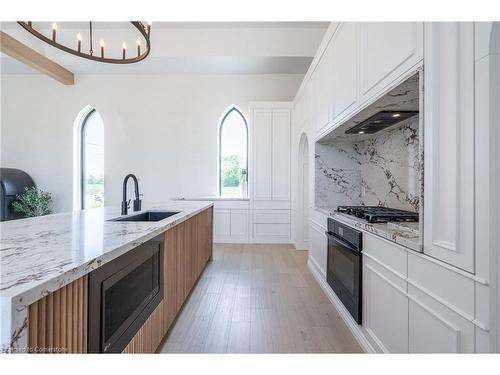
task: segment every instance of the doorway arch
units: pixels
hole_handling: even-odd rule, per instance
[[[298,180],[297,182],[298,190],[297,225],[297,240],[296,248],[300,250],[309,250],[309,204],[310,200],[309,181],[309,145],[307,135],[303,132],[299,140],[298,156],[298,172],[297,176]]]

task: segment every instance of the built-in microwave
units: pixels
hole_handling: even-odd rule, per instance
[[[331,218],[328,218],[328,230],[326,234],[328,238],[327,269],[327,281],[340,300],[358,324],[362,324],[362,232],[354,229]]]
[[[162,234],[89,273],[89,328],[88,353],[121,353],[154,310],[163,299],[163,257],[164,241]]]

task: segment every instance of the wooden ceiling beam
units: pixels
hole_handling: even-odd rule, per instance
[[[66,85],[74,85],[74,74],[58,64],[12,37],[0,30],[0,51],[5,54],[39,71]]]

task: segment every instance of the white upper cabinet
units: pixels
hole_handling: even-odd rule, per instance
[[[474,35],[472,23],[425,23],[425,70],[424,93],[425,145],[424,246],[424,253],[470,272],[474,272]]]
[[[330,120],[339,119],[343,117],[355,107],[358,97],[358,52],[357,39],[358,26],[354,23],[342,23],[330,43],[329,49],[331,54],[331,64],[330,69],[332,78],[331,83],[331,107]]]
[[[325,51],[316,68],[315,75],[315,88],[314,92],[315,100],[316,115],[315,119],[316,123],[316,128],[319,130],[326,126],[331,119],[330,115],[332,103],[332,78],[331,65],[332,49],[330,44]]]
[[[422,60],[423,48],[423,23],[401,22],[368,22],[366,23],[360,23],[359,38],[360,68],[360,88],[361,102],[365,102],[381,91],[398,77]]]
[[[272,110],[264,109],[255,109],[253,113],[253,139],[254,169],[253,173],[254,189],[254,198],[258,200],[270,200],[272,197],[272,166],[271,162],[272,158]]]
[[[254,200],[275,201],[290,201],[290,162],[291,110],[288,108],[268,108],[260,109],[253,109],[253,173],[254,186],[253,197]]]
[[[322,42],[325,46],[309,79],[303,88],[302,100],[308,100],[312,103],[310,109],[305,106],[306,114],[314,125],[313,128],[318,136],[329,131],[338,124],[348,118],[350,114],[370,100],[374,99],[388,89],[390,85],[421,62],[423,58],[423,23],[414,22],[388,23],[357,23],[345,22],[339,24],[335,30],[328,36],[330,40]]]
[[[272,119],[272,200],[290,200],[290,135],[291,131],[290,126],[291,119],[290,110],[286,109],[287,110],[273,110]]]

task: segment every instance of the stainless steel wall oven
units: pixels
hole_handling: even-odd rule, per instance
[[[361,254],[362,248],[362,232],[356,230],[329,217],[327,234],[328,240],[327,269],[327,281],[333,290],[358,324],[362,324],[362,258]]]

